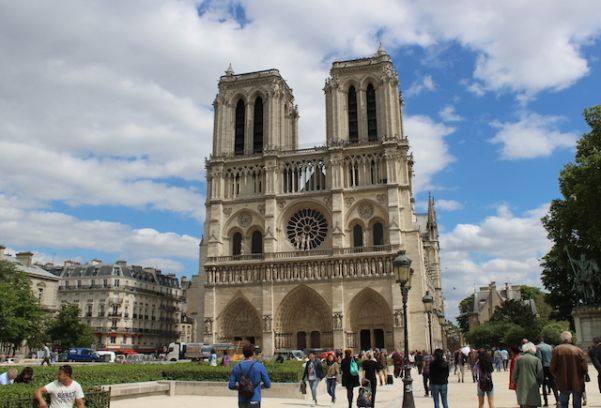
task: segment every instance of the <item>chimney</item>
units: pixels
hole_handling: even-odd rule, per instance
[[[16,259],[28,267],[32,267],[32,259],[34,254],[31,252],[20,252],[16,254]]]
[[[127,264],[127,262],[123,260],[119,260],[115,262],[117,263],[116,264],[120,265],[121,266],[126,266]]]
[[[102,261],[97,259],[94,259],[91,261],[92,265],[97,265],[102,264]]]
[[[4,260],[4,252],[6,248],[5,246],[1,245],[0,246],[0,260]]]

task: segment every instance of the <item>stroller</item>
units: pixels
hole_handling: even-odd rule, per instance
[[[369,380],[363,379],[360,387],[358,392],[357,405],[359,408],[368,407],[372,407],[372,395],[371,384]]]

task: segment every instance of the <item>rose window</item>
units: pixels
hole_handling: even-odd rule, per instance
[[[309,250],[318,247],[326,239],[328,226],[327,221],[321,213],[312,209],[302,209],[293,215],[288,222],[287,231],[288,238],[294,247],[300,250]]]

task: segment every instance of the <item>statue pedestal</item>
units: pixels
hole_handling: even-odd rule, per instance
[[[573,308],[572,315],[574,319],[576,333],[576,341],[575,345],[585,350],[592,344],[593,337],[597,336],[601,336],[601,306],[581,306]]]

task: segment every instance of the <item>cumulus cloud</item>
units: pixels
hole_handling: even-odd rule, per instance
[[[522,114],[519,121],[512,123],[502,123],[498,121],[491,122],[491,125],[499,130],[495,137],[490,140],[493,143],[502,145],[500,152],[503,159],[511,160],[518,159],[530,159],[543,156],[549,156],[557,149],[574,147],[578,138],[575,133],[563,133],[557,130],[559,123],[564,119],[557,116],[547,116],[529,112]]]
[[[434,174],[445,168],[456,159],[450,154],[448,145],[443,138],[456,130],[443,124],[434,122],[431,118],[422,115],[406,116],[404,123],[405,130],[409,140],[415,161],[415,175],[413,187],[416,192],[432,189],[431,180]]]
[[[442,249],[440,262],[444,265],[443,276],[443,284],[448,314],[453,317],[458,315],[457,306],[460,301],[474,292],[474,289],[494,281],[498,284],[513,283],[535,286],[541,286],[540,279],[541,269],[539,259],[550,250],[552,244],[547,238],[540,219],[548,210],[548,204],[525,212],[520,216],[514,215],[507,204],[500,204],[497,209],[497,214],[486,218],[480,224],[459,224],[452,230],[439,236]]]
[[[430,75],[429,75],[422,78],[417,82],[411,85],[404,93],[406,97],[416,96],[420,94],[425,91],[434,91],[436,87],[435,88],[435,84]]]
[[[439,114],[443,121],[448,122],[453,122],[462,121],[466,119],[455,112],[455,107],[451,105],[447,105],[442,109],[440,110]]]

